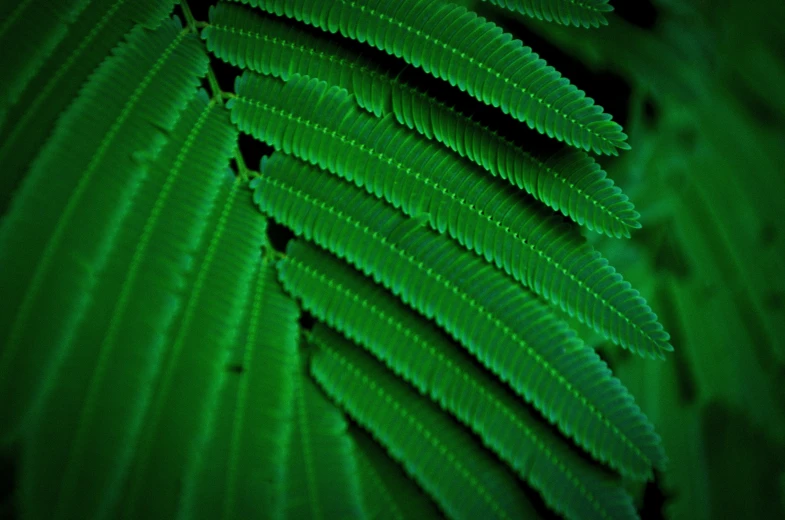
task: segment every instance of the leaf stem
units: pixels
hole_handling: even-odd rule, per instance
[[[196,29],[199,23],[194,17],[188,5],[186,0],[181,0],[180,4],[183,14],[185,18],[187,27]]]
[[[222,91],[218,82],[217,77],[212,67],[208,66],[207,77],[210,88],[212,99],[223,104],[224,101],[235,97],[233,93]],[[188,28],[196,31],[209,25],[207,22],[201,22],[196,20],[186,0],[181,0],[180,5]],[[234,158],[237,164],[238,174],[243,181],[248,181],[251,176],[256,176],[248,168],[243,157],[238,145],[235,145]]]

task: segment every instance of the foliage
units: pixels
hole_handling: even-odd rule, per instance
[[[522,518],[547,517],[615,519],[664,514],[670,518],[708,518],[723,515],[774,517],[785,501],[785,396],[777,382],[785,366],[785,329],[777,317],[785,298],[780,227],[783,177],[774,175],[785,131],[782,97],[763,78],[785,79],[785,38],[776,24],[761,24],[766,38],[746,51],[732,42],[751,39],[764,7],[721,6],[747,23],[732,25],[702,8],[659,0],[657,28],[641,29],[615,15],[607,0],[331,0],[220,0],[203,13],[175,0],[28,0],[0,7],[3,77],[0,95],[0,446],[16,470],[3,509],[19,518]],[[573,52],[580,66],[554,53],[601,100],[617,94],[579,67],[620,73],[632,86],[625,132],[602,107],[518,38],[534,40],[539,53]],[[777,114],[762,124],[760,117],[752,98]],[[664,495],[665,505],[652,504],[653,490]]]

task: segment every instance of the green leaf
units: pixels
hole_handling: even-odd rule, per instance
[[[172,10],[174,0],[92,0],[68,25],[67,30],[58,45],[48,50],[46,57],[36,69],[36,74],[30,77],[15,103],[0,97],[0,113],[7,110],[7,120],[14,123],[3,125],[0,117],[0,178],[0,216],[6,213],[13,193],[17,190],[43,144],[50,136],[60,114],[73,102],[86,80],[132,28],[138,23],[150,29],[155,29]],[[39,28],[29,30],[21,28],[31,20],[37,25],[41,23],[33,17],[29,20],[23,18],[19,27],[23,39],[34,37]],[[39,2],[32,0],[37,4],[47,4],[38,10],[59,10],[58,2]],[[8,6],[15,5],[24,13],[23,5],[31,2],[8,2]],[[2,53],[12,59],[16,52]],[[10,76],[4,71],[4,78]]]
[[[184,479],[182,507],[178,518],[230,519],[270,517],[274,507],[280,508],[279,498],[286,469],[287,443],[293,424],[295,381],[301,376],[298,349],[298,325],[299,311],[293,300],[283,294],[276,279],[272,263],[265,260],[257,265],[242,323],[234,339],[228,362],[217,367],[227,373],[218,398],[211,409],[208,434]]]
[[[78,321],[68,335],[59,335],[60,351],[52,353],[60,363],[50,362],[50,367],[40,371],[36,380],[49,393],[26,436],[22,481],[25,505],[33,518],[89,517],[108,513],[117,495],[148,400],[169,328],[175,316],[191,260],[205,225],[205,218],[222,183],[220,173],[225,167],[237,132],[228,125],[226,113],[210,118],[213,107],[202,91],[191,102],[172,131],[169,140],[140,179],[136,194],[126,189],[130,205],[122,220],[111,230],[113,246],[107,250],[100,266],[89,266],[102,274],[91,288],[85,318]],[[183,32],[176,21],[152,33],[141,29],[129,44],[154,50],[157,43],[162,47],[157,59],[179,59],[183,70],[168,67],[161,77],[178,97],[179,85],[195,94],[196,72],[205,64],[197,42]],[[119,133],[118,143],[128,155],[146,134],[160,135],[160,129],[137,122],[136,135]],[[82,201],[84,205],[101,207],[111,190],[96,194],[87,193]],[[95,175],[92,185],[107,186],[100,179],[117,174],[104,166]],[[90,234],[86,225],[84,241],[105,241],[100,228]],[[156,109],[156,95],[138,93],[140,101]],[[142,86],[149,82],[152,89],[161,88],[152,78],[142,78]],[[40,354],[48,345],[32,344],[31,351]],[[170,99],[168,107],[177,108],[178,101]],[[144,70],[150,76],[157,68]]]
[[[281,496],[282,518],[297,520],[306,518],[316,520],[328,520],[336,518],[365,518],[361,497],[359,476],[354,446],[347,430],[348,424],[340,410],[324,396],[307,374],[303,372],[295,381],[294,420],[290,438],[286,449],[287,457]]]
[[[206,72],[207,58],[195,37],[185,32],[176,18],[152,33],[138,26],[116,53],[99,68],[81,94],[60,120],[53,136],[36,161],[9,214],[0,223],[0,341],[5,346],[0,354],[0,401],[11,404],[2,408],[0,419],[0,440],[13,434],[36,407],[72,343],[77,326],[84,318],[93,290],[104,269],[113,247],[120,243],[118,230],[129,213],[153,161],[166,141],[165,132],[172,130],[189,98],[195,95],[200,76]]]
[[[618,124],[589,98],[530,49],[497,26],[463,7],[441,0],[403,0],[393,3],[382,0],[375,0],[358,3],[342,0],[331,5],[331,9],[325,9],[321,0],[308,0],[295,4],[273,0],[234,0],[307,23],[326,31],[354,39],[380,49],[426,71],[526,124],[531,128],[573,146],[606,154],[618,154],[617,149],[627,149],[626,136]]]
[[[658,438],[627,392],[593,350],[584,346],[574,333],[531,293],[494,268],[448,239],[425,228],[347,182],[320,173],[316,168],[281,154],[275,154],[264,166],[264,175],[255,181],[254,199],[263,211],[295,232],[346,259],[428,318],[432,318],[505,382],[541,410],[545,416],[600,460],[607,461],[633,476],[645,478],[650,474],[651,466],[662,467],[665,461]],[[623,409],[624,419],[617,417]]]
[[[436,505],[413,480],[408,477],[401,466],[364,430],[355,426],[350,428],[349,432],[354,442],[366,513],[369,518],[381,520],[405,520],[413,518],[432,519],[444,518],[442,512],[437,509]]]
[[[229,374],[226,369],[231,348],[239,339],[240,320],[250,301],[251,284],[265,239],[266,221],[254,214],[242,182],[236,181],[222,205],[215,208],[209,219],[210,226],[206,231],[199,251],[194,256],[194,268],[186,279],[178,314],[165,339],[165,348],[155,369],[155,387],[149,395],[143,425],[139,432],[122,502],[119,508],[123,516],[129,518],[174,518],[187,471],[194,463],[193,458],[202,452],[211,412],[219,398],[219,392]],[[237,131],[229,125],[222,107],[218,105],[215,131],[220,131],[223,165],[224,169],[234,148]],[[209,141],[203,137],[200,141],[204,147]],[[215,168],[211,174],[216,175],[221,169]]]
[[[360,106],[379,117],[391,111],[392,89],[402,87],[403,83],[371,59],[337,44],[326,35],[313,34],[280,18],[275,18],[243,5],[228,3],[220,3],[210,8],[210,24],[201,32],[208,49],[213,55],[237,67],[281,78],[285,80],[296,74],[319,78],[331,84],[343,87],[355,94],[356,100]]]
[[[7,111],[8,107],[16,102],[25,87],[57,45],[66,35],[68,27],[84,8],[89,4],[89,0],[62,0],[56,3],[39,0],[21,0],[16,2],[8,2],[6,7],[0,8],[0,46],[4,51],[0,56],[0,68],[3,72],[4,79],[0,86],[0,128],[4,124],[3,116]]]
[[[379,120],[359,110],[345,90],[305,77],[294,78],[287,82],[246,72],[236,82],[237,96],[229,102],[233,120],[241,130],[355,183],[410,215],[428,214],[431,227],[454,238],[464,246],[491,261],[528,287],[618,344],[639,354],[660,359],[671,349],[668,335],[642,296],[592,247],[561,219],[508,184],[492,178],[472,165],[424,140],[420,136],[399,127],[388,117]]]
[[[613,10],[608,0],[484,0],[500,7],[542,20],[578,27],[597,27],[608,24],[605,14]]]
[[[507,139],[455,109],[408,84],[392,71],[385,71],[371,59],[337,45],[328,38],[310,34],[277,18],[270,18],[243,6],[221,3],[210,9],[210,25],[203,32],[209,51],[232,65],[288,80],[295,74],[306,75],[346,89],[355,96],[355,101],[362,107],[378,116],[392,112],[399,123],[443,144],[455,152],[481,166],[487,171],[530,193],[534,197],[590,229],[617,237],[630,237],[630,228],[639,228],[638,215],[633,205],[593,159],[585,152],[569,148],[550,155],[525,151]]]
[[[293,244],[279,266],[284,287],[302,302],[304,308],[326,323],[361,345],[424,395],[428,396],[480,436],[486,446],[493,451],[544,497],[549,507],[569,518],[635,518],[636,514],[630,497],[602,473],[579,457],[564,439],[550,431],[497,380],[476,365],[476,361],[451,342],[430,322],[409,309],[392,295],[331,255],[316,248]]]
[[[99,294],[110,300],[97,299],[92,311],[93,320],[82,325],[77,346],[63,364],[71,370],[60,373],[40,415],[36,418],[25,446],[22,481],[27,510],[34,512],[34,517],[67,518],[117,517],[120,492],[134,493],[139,468],[146,469],[146,455],[164,452],[167,457],[157,459],[169,469],[148,477],[155,494],[146,496],[144,506],[156,510],[177,505],[179,483],[171,475],[182,470],[197,443],[190,439],[200,435],[200,415],[215,399],[226,351],[235,334],[247,287],[263,239],[264,223],[239,193],[245,191],[238,181],[229,186],[219,170],[212,173],[222,187],[221,202],[213,208],[206,222],[198,210],[186,218],[196,229],[179,229],[186,241],[202,241],[196,245],[201,252],[193,266],[187,252],[171,250],[167,240],[149,240],[161,249],[157,255],[140,258],[141,246],[132,247],[135,260],[125,269],[122,250],[117,252],[118,267],[112,263],[114,277],[104,276]],[[148,433],[159,425],[163,398],[182,408],[168,409],[166,421],[173,420],[183,428],[165,432],[150,446]],[[171,224],[155,231],[167,237],[178,230],[178,220],[167,220]],[[192,193],[182,192],[179,206],[187,208]],[[169,280],[159,279],[162,269],[180,275]],[[182,393],[170,392],[172,384],[181,384]],[[182,373],[193,369],[192,378],[181,379]],[[247,234],[237,228],[251,224]],[[184,120],[184,127],[191,129],[193,121]],[[229,305],[215,294],[229,297]],[[134,513],[123,504],[123,513]],[[131,481],[125,479],[132,468]],[[145,227],[153,223],[148,217]]]
[[[536,518],[536,514],[522,492],[514,475],[435,405],[424,398],[370,357],[335,334],[328,334],[326,329],[318,327],[308,340],[316,349],[311,366],[311,372],[324,391],[356,421],[371,433],[441,507],[453,519],[513,519]]]

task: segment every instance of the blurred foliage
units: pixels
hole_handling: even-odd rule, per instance
[[[664,498],[662,514],[668,518],[781,518],[785,516],[785,330],[784,202],[785,183],[785,78],[785,3],[774,1],[751,2],[658,0],[652,4],[657,16],[652,28],[633,23],[635,7],[618,6],[607,27],[578,35],[559,26],[518,18],[535,37],[543,37],[596,73],[619,75],[631,88],[627,129],[632,149],[614,161],[605,161],[609,173],[636,202],[644,227],[626,243],[595,237],[613,264],[661,310],[664,326],[671,332],[676,353],[665,363],[636,363],[618,349],[603,349],[617,375],[624,381],[661,434],[670,460],[669,470],[658,479]],[[486,16],[500,13],[477,6]],[[549,63],[556,60],[540,48]],[[560,67],[570,77],[569,66]],[[658,515],[646,506],[646,514]]]

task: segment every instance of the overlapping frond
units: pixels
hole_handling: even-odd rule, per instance
[[[251,283],[265,238],[266,222],[255,217],[241,181],[236,180],[222,205],[215,208],[208,221],[212,225],[206,231],[199,254],[195,255],[194,268],[187,279],[179,312],[165,341],[166,348],[159,357],[156,386],[149,398],[149,403],[135,448],[134,459],[126,485],[126,496],[121,505],[122,512],[130,518],[173,518],[177,510],[181,483],[185,479],[184,472],[195,455],[201,452],[209,424],[208,418],[218,398],[220,388],[231,375],[226,369],[231,347],[245,338],[238,337],[241,317],[245,309],[252,305]]]
[[[608,24],[605,14],[613,10],[608,0],[483,0],[496,5],[538,19],[578,27],[597,27]]]
[[[229,350],[227,362],[219,365],[217,369],[228,371],[219,396],[212,407],[206,441],[199,447],[184,480],[180,519],[229,520],[235,518],[255,518],[270,517],[272,512],[280,512],[290,436],[294,417],[293,403],[296,379],[301,377],[298,332],[299,311],[294,301],[283,294],[277,281],[273,264],[265,260],[257,265],[250,296],[247,301],[243,321],[234,337],[234,346]],[[167,458],[159,462],[166,465]]]
[[[282,519],[298,520],[302,519],[329,520],[340,518],[366,518],[363,506],[355,448],[348,432],[348,424],[340,409],[328,400],[305,371],[297,374],[295,382],[294,417],[289,442],[286,448],[287,458],[281,495]]]
[[[9,214],[0,223],[0,340],[4,347],[0,354],[0,398],[4,403],[0,425],[0,437],[8,436],[34,407],[72,341],[77,326],[83,318],[95,284],[101,276],[113,245],[118,244],[119,230],[166,139],[164,132],[173,129],[188,99],[195,95],[200,76],[206,72],[207,58],[195,37],[184,32],[178,19],[168,21],[153,33],[138,25],[113,56],[100,67],[61,119],[51,140],[38,157]]]
[[[311,364],[311,373],[329,396],[348,412],[353,419],[370,432],[440,506],[452,519],[524,519],[537,517],[531,505],[521,492],[513,474],[436,406],[387,370],[381,364],[328,329],[317,325],[309,338],[309,343],[316,348]]]
[[[412,311],[393,296],[347,265],[322,250],[296,243],[287,248],[287,256],[280,264],[281,278],[285,288],[302,302],[304,308],[369,351],[396,373],[476,432],[486,444],[541,493],[550,507],[570,518],[632,518],[636,515],[630,497],[621,489],[611,484],[605,475],[579,458],[564,440],[550,432],[488,373],[480,369],[466,353],[449,342],[432,323]]]
[[[529,48],[497,26],[463,7],[443,0],[403,0],[393,3],[382,0],[362,1],[338,0],[329,4],[330,9],[326,9],[323,0],[307,0],[296,4],[281,0],[237,0],[279,15],[283,15],[376,47],[446,81],[487,104],[496,107],[540,132],[573,146],[606,154],[618,154],[617,149],[629,149],[622,128],[593,101]]]
[[[109,55],[111,51],[136,24],[152,29],[157,27],[172,10],[174,0],[91,0],[67,26],[67,31],[55,47],[47,50],[46,57],[36,69],[36,73],[29,79],[15,102],[0,96],[0,112],[7,111],[7,124],[3,125],[0,117],[0,189],[0,215],[5,213],[12,197],[44,142],[48,139],[59,116],[75,98],[85,81]],[[18,41],[7,46],[3,43],[3,58],[16,59]],[[44,4],[40,9],[58,11],[65,2],[35,1],[35,5]],[[23,7],[27,2],[7,2],[17,8],[24,24],[39,22],[33,17],[31,21],[25,18]],[[24,39],[35,37],[36,30],[19,26]],[[3,82],[14,75],[4,71]],[[10,17],[0,17],[6,23],[14,24]],[[86,2],[80,0],[79,7]]]
[[[658,358],[671,349],[669,337],[646,302],[599,253],[550,211],[528,198],[513,186],[490,177],[472,164],[426,141],[418,135],[399,127],[388,117],[379,119],[359,110],[346,90],[306,77],[296,77],[287,82],[246,72],[236,82],[237,96],[230,101],[232,119],[243,131],[351,181],[413,216],[422,214],[434,229],[447,234],[504,270],[539,294],[615,342],[637,353]]]
[[[350,434],[355,445],[359,474],[364,502],[364,507],[367,517],[380,520],[406,520],[414,518],[433,519],[441,518],[442,514],[427,494],[412,480],[407,476],[402,466],[389,456],[367,431],[355,426],[350,428]]]
[[[617,474],[644,481],[667,464],[659,437],[622,383],[569,326],[566,313],[635,353],[658,357],[671,348],[668,335],[640,294],[581,236],[575,223],[612,237],[629,237],[640,215],[588,152],[614,154],[629,147],[620,125],[566,78],[502,28],[448,0],[232,0],[216,2],[205,25],[179,0],[21,0],[0,5],[1,63],[6,79],[0,85],[0,440],[0,446],[21,446],[15,507],[29,519],[108,518],[230,519],[235,518],[536,518],[528,483],[550,509],[567,518],[636,518],[635,509]],[[423,90],[399,70],[414,66],[479,100],[563,144],[556,153],[527,150],[470,116],[465,106],[450,107],[434,89]],[[605,25],[610,0],[484,0],[531,17],[585,28]],[[246,167],[240,130],[275,147],[256,175]],[[219,71],[209,69],[208,53],[244,70],[229,93]],[[278,232],[259,210],[296,234],[281,253]],[[387,67],[382,52],[402,59]]]
[[[390,289],[405,302],[443,327],[484,364],[540,410],[547,418],[599,459],[630,475],[646,478],[652,465],[660,467],[664,462],[658,438],[627,392],[593,350],[586,348],[572,331],[532,294],[499,271],[445,237],[425,228],[420,218],[410,219],[349,183],[324,174],[314,167],[286,155],[276,154],[263,166],[263,176],[256,180],[255,200],[263,212],[347,260]]]
[[[392,111],[399,122],[423,135],[442,143],[459,155],[467,158],[491,173],[526,191],[535,198],[589,229],[615,237],[630,237],[630,229],[640,228],[639,215],[628,198],[613,182],[595,160],[584,151],[567,148],[548,155],[529,152],[485,126],[426,94],[406,85],[392,90]]]
[[[369,58],[345,48],[332,41],[325,35],[310,34],[302,28],[243,5],[228,3],[220,3],[210,9],[210,24],[202,33],[209,51],[219,58],[240,68],[287,79],[295,73],[321,79],[332,85],[340,86],[355,94],[356,100],[360,106],[380,117],[389,113],[392,107],[392,89],[401,88],[402,82]]]
[[[217,56],[236,66],[288,80],[294,74],[307,75],[347,89],[360,106],[379,116],[392,112],[398,122],[432,139],[436,140],[490,172],[525,190],[539,200],[590,229],[617,237],[630,237],[630,228],[639,228],[638,214],[629,200],[590,156],[585,152],[569,148],[550,156],[528,152],[471,118],[403,81],[396,75],[382,69],[370,59],[345,49],[326,38],[306,33],[298,28],[239,5],[221,3],[210,10],[210,25],[203,33],[209,50]]]
[[[247,233],[225,233],[227,222],[239,215],[223,211],[238,190],[224,174],[237,132],[228,124],[226,113],[201,92],[186,110],[132,202],[132,208],[123,222],[87,311],[90,318],[82,321],[63,356],[62,366],[52,378],[51,389],[28,435],[33,439],[25,453],[26,471],[23,479],[26,496],[47,497],[30,509],[47,518],[93,517],[112,513],[133,457],[146,445],[138,443],[143,423],[149,429],[158,425],[150,419],[171,376],[171,359],[177,361],[182,371],[192,370],[194,378],[190,385],[179,380],[183,393],[170,416],[192,435],[199,435],[199,407],[210,402],[210,393],[216,384],[208,377],[221,355],[223,327],[231,326],[238,302],[216,313],[217,301],[199,302],[194,293],[206,293],[214,301],[217,294],[232,294],[232,279],[244,284],[243,269],[220,277],[224,266],[210,258],[221,254],[225,265],[244,268],[249,259],[231,260],[247,251],[259,257],[259,230],[264,231],[264,220],[254,219]],[[197,321],[202,341],[177,360],[178,334],[196,302],[214,319]],[[171,473],[162,472],[149,482],[160,499],[145,502],[150,508],[176,498],[178,483],[165,481]],[[166,445],[166,435],[160,437],[171,472],[177,471],[179,451],[193,448],[182,430],[171,445]],[[252,217],[252,208],[245,202],[245,216]],[[215,246],[236,247],[217,253]],[[218,196],[229,201],[214,206]],[[204,282],[205,274],[211,275],[210,283]]]
[[[63,0],[54,4],[43,0],[29,0],[17,2],[8,2],[8,7],[0,11],[0,49],[5,49],[0,55],[0,68],[3,72],[3,80],[0,84],[0,128],[4,123],[4,115],[10,105],[17,101],[22,91],[52,51],[65,36],[69,25],[88,4],[90,0]]]

